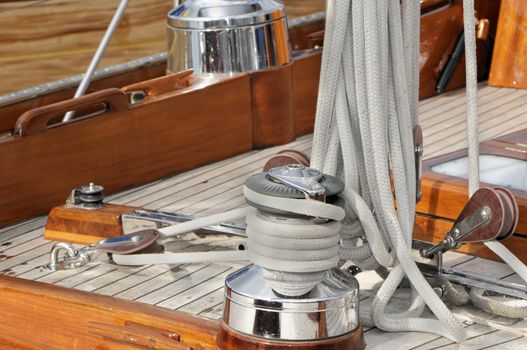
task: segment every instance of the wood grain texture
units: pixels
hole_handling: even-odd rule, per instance
[[[489,85],[496,86],[518,88],[527,88],[527,2],[523,0],[502,0],[502,4],[500,10],[499,20],[489,79]]]
[[[420,87],[419,98],[423,99],[437,95],[436,86],[442,70],[453,50],[456,41],[463,28],[463,14],[462,1],[456,0],[447,5],[439,1],[430,1],[428,5],[426,1],[422,4],[422,9],[427,11],[421,15],[420,40]],[[499,5],[500,0],[476,0],[475,7],[478,18],[485,18],[489,20],[491,27],[491,33],[497,21],[497,14],[495,10]],[[488,43],[482,40],[477,40],[478,79],[482,80],[486,78],[489,69],[490,53]],[[445,91],[449,91],[465,86],[465,58],[463,54]]]
[[[294,62],[281,67],[269,69],[265,71],[251,73],[252,118],[253,128],[253,146],[257,148],[291,142],[295,138],[294,120],[293,87],[292,73]]]
[[[123,228],[121,218],[122,215],[133,211],[138,208],[127,206],[107,204],[104,207],[90,210],[68,206],[66,205],[53,208],[49,214],[44,237],[49,240],[64,241],[82,244],[91,244],[105,238],[121,236],[123,233]]]
[[[191,86],[156,95],[155,100],[147,100],[142,104],[128,106],[126,95],[118,89],[97,92],[103,100],[111,93],[113,104],[120,98],[119,107],[96,117],[74,119],[71,123],[42,131],[42,123],[34,123],[33,120],[49,120],[59,116],[73,107],[80,108],[80,103],[90,103],[94,101],[90,95],[83,96],[74,103],[66,101],[32,110],[21,117],[17,128],[22,135],[30,126],[35,133],[28,136],[14,136],[2,141],[0,150],[5,169],[0,175],[0,192],[10,193],[1,200],[0,224],[44,213],[52,207],[63,203],[64,199],[72,188],[90,182],[103,183],[108,194],[175,173],[250,150],[252,145],[251,100],[248,75],[240,75],[229,78],[207,80]],[[178,80],[177,76],[165,76],[165,80]],[[30,179],[36,174],[40,180],[36,182]]]
[[[322,55],[320,50],[306,50],[297,54],[295,64],[293,67],[293,93],[294,115],[294,127],[296,135],[302,135],[313,132],[316,109],[321,62]]]
[[[24,189],[13,196],[6,194],[5,205],[15,204],[13,208],[0,214],[0,225],[44,212],[61,203],[71,188],[93,181],[105,184],[108,177],[113,178],[110,185],[105,185],[109,193],[129,186],[142,184],[185,169],[256,148],[290,142],[294,137],[309,132],[314,122],[320,55],[321,50],[315,50],[310,54],[299,55],[293,63],[267,71],[235,75],[196,76],[187,71],[133,83],[120,89],[112,88],[97,91],[78,98],[57,102],[27,111],[16,120],[14,135],[0,140],[0,153],[12,151],[10,169],[3,174],[11,179],[7,181]],[[4,108],[10,114],[5,118],[11,120],[27,101]],[[59,124],[63,115],[70,110],[76,110],[74,121],[64,124]],[[141,103],[129,104],[129,95],[138,91],[145,95]],[[295,117],[309,126],[296,132]],[[59,169],[61,162],[68,164],[66,170],[57,174],[53,168]],[[293,78],[293,67],[297,64],[304,68],[298,73]],[[37,195],[38,201],[23,202]],[[59,191],[51,195],[50,185]],[[49,233],[54,235],[61,230],[50,229]],[[0,190],[11,191],[8,184]],[[28,184],[37,182],[41,185],[36,187]],[[116,170],[124,172],[116,178]],[[298,111],[294,103],[300,104]],[[25,163],[17,167],[16,162]],[[45,143],[48,147],[39,146]]]
[[[84,72],[118,5],[120,0],[93,0],[89,2],[64,0],[22,2],[16,1],[0,2],[0,21],[2,28],[0,35],[0,62],[3,68],[0,72],[0,94],[6,93],[79,74]],[[166,50],[166,15],[172,6],[172,1],[156,0],[131,1],[99,66],[105,67],[157,53]],[[300,1],[296,0],[284,0],[290,18],[323,10],[325,5],[323,0]]]
[[[467,156],[467,151],[465,149],[427,160],[423,164],[422,186],[423,198],[416,207],[417,212],[435,216],[455,220],[460,213],[468,199],[468,185],[467,180],[434,172],[431,168],[435,165],[451,160]],[[497,155],[519,159],[525,161],[527,160],[527,155],[524,149],[519,149],[512,144],[501,142],[492,141],[480,144],[480,155]],[[518,203],[520,211],[520,215],[516,233],[527,236],[527,192],[510,188]],[[481,186],[492,187],[494,185],[482,183]],[[527,132],[523,135],[527,136]]]
[[[216,350],[215,340],[218,329],[217,322],[195,317],[182,313],[137,303],[32,281],[0,276],[0,304],[2,311],[0,315],[1,330],[0,335],[0,345],[18,349],[124,349],[166,349],[169,344],[171,349],[186,350]],[[127,331],[136,335],[132,337],[125,336]]]
[[[464,149],[426,160],[423,164],[422,186],[423,198],[417,205],[416,229],[413,234],[415,238],[427,241],[439,242],[451,228],[454,220],[458,217],[468,200],[468,182],[464,179],[437,173],[430,169],[435,165],[443,163],[448,160],[452,160],[467,156],[467,151]],[[524,130],[500,137],[496,140],[480,144],[480,155],[496,155],[514,158],[527,161],[527,131]],[[514,235],[502,242],[523,261],[527,263],[527,192],[515,189],[509,188],[517,200],[519,209],[519,221]],[[495,259],[499,259],[482,244],[470,244],[463,247],[460,251]],[[493,187],[492,184],[481,183],[481,186]]]
[[[0,133],[12,131],[17,120],[23,113],[32,109],[72,98],[76,89],[75,87],[48,94],[43,96],[32,98],[2,107],[0,115]],[[166,64],[164,63],[125,73],[115,76],[93,81],[87,91],[87,94],[112,87],[115,88],[120,88],[140,82],[148,80],[165,75],[166,69]]]

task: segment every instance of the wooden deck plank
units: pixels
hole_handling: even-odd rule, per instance
[[[174,282],[170,283],[163,287],[150,292],[135,300],[148,304],[157,305],[191,288],[196,285],[197,285],[229,270],[229,267],[219,264],[210,264],[210,265],[186,276]]]
[[[210,312],[215,308],[219,307],[220,318],[223,309],[222,305],[225,297],[225,291],[222,284],[220,287],[213,291],[208,293],[193,301],[179,307],[178,310],[184,312],[198,315]]]
[[[209,275],[203,283],[193,284],[192,287],[161,302],[156,304],[156,306],[172,309],[178,309],[197,300],[202,297],[209,295],[211,290],[217,290],[224,286],[226,276],[240,269],[236,267],[234,268],[230,268],[215,275],[211,276]]]
[[[137,300],[149,294],[167,286],[173,283],[177,283],[182,278],[194,272],[207,268],[211,264],[189,264],[187,265],[182,265],[171,269],[152,277],[152,278],[145,281],[119,293],[114,295],[117,297],[130,300]]]

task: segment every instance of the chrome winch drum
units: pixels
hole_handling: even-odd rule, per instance
[[[167,69],[169,73],[173,73],[193,68],[195,73],[228,73],[257,71],[286,64],[291,61],[291,56],[284,5],[274,0],[188,0],[168,13],[168,48]]]
[[[359,324],[358,306],[359,300],[358,296],[359,286],[355,278],[348,272],[335,268],[327,272],[326,278],[307,294],[299,298],[295,298],[278,295],[262,277],[263,272],[261,268],[254,265],[250,265],[228,276],[226,280],[225,294],[226,298],[223,319],[224,323],[234,330],[252,336],[278,340],[292,340],[297,341],[320,340],[343,335],[356,329]]]
[[[295,341],[316,341],[343,336],[352,332],[359,326],[358,299],[359,287],[357,281],[353,275],[336,267],[323,271],[312,286],[308,286],[303,294],[292,294],[284,295],[282,291],[290,292],[288,289],[277,288],[276,280],[269,278],[270,267],[259,266],[258,253],[250,259],[255,263],[228,276],[225,283],[225,303],[223,323],[232,330],[242,334],[272,340]],[[289,164],[249,177],[245,184],[248,190],[271,197],[278,197],[302,201],[318,201],[336,204],[342,200],[337,196],[344,190],[344,184],[337,178],[324,174],[317,170],[298,164]],[[278,221],[287,220],[293,225],[303,225],[298,221],[305,221],[317,225],[315,222],[326,223],[327,219],[304,216],[287,211],[272,208],[252,202],[248,197],[247,202],[257,209],[259,216]],[[290,272],[288,278],[294,278],[295,272]],[[249,250],[251,250],[251,239],[249,235]]]

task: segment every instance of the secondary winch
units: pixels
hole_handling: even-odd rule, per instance
[[[244,191],[248,203],[253,207],[246,216],[250,265],[226,278],[226,296],[222,332],[218,338],[218,345],[224,350],[231,349],[226,338],[234,338],[246,346],[258,338],[266,338],[278,349],[281,341],[295,341],[304,346],[320,346],[320,342],[331,338],[334,343],[345,344],[347,349],[363,348],[358,315],[358,283],[352,275],[337,268],[340,222],[344,215],[342,208],[337,205],[341,199],[337,196],[344,188],[343,183],[336,178],[300,164],[290,164],[248,177]]]

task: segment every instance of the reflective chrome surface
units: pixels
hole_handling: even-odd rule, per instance
[[[74,269],[86,265],[91,259],[95,252],[95,247],[92,245],[84,247],[78,250],[74,248],[72,244],[64,242],[59,242],[52,247],[50,255],[50,262],[42,267],[42,268],[56,271]],[[65,251],[63,255],[59,255],[61,251]]]
[[[198,29],[223,29],[229,27],[236,27],[263,24],[276,20],[281,19],[285,17],[285,9],[283,4],[274,0],[189,0],[169,12],[168,19],[169,26],[177,28]]]
[[[168,13],[168,49],[167,70],[172,73],[189,69],[193,69],[195,73],[227,73],[256,71],[290,63],[291,55],[289,44],[287,23],[283,4],[273,0],[189,0]]]
[[[226,299],[223,319],[226,324],[236,331],[250,335],[272,339],[291,340],[314,340],[343,335],[355,329],[358,325],[358,297],[359,287],[355,278],[347,272],[335,268],[327,272],[325,280],[320,283],[309,293],[299,298],[290,298],[279,295],[262,279],[262,269],[254,265],[250,265],[228,276],[226,280]]]
[[[318,169],[310,168],[300,164],[290,164],[280,167],[274,168],[269,170],[268,175],[274,180],[299,190],[306,194],[307,197],[315,199],[322,198],[322,201],[325,201],[325,197],[326,189],[320,183],[323,177],[322,173]]]

